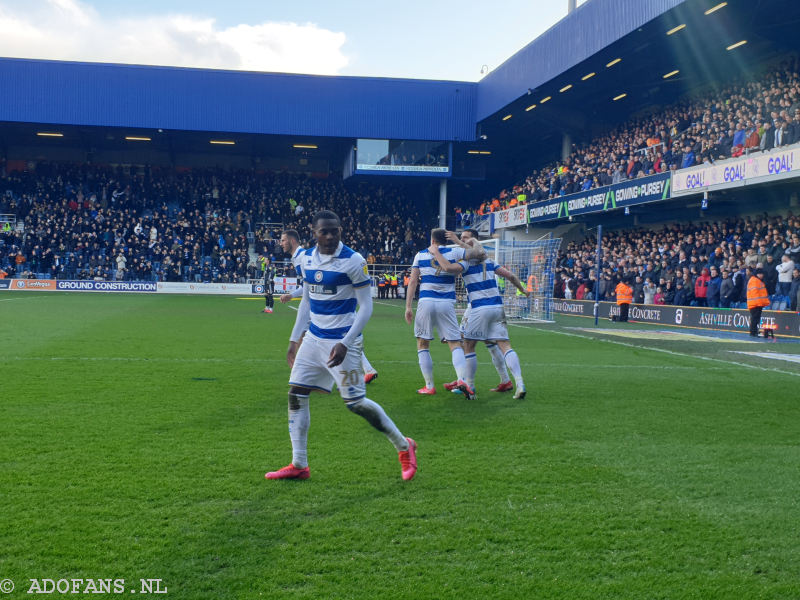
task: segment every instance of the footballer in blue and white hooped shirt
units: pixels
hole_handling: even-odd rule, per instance
[[[453,365],[457,375],[456,384],[470,400],[474,395],[474,391],[464,381],[466,367],[460,333],[455,313],[455,275],[458,271],[446,271],[430,250],[435,249],[437,253],[448,257],[444,262],[450,265],[459,265],[463,259],[476,257],[483,252],[482,248],[466,250],[462,247],[446,247],[447,242],[446,231],[442,229],[434,229],[431,233],[431,247],[416,254],[412,266],[409,284],[406,294],[406,309],[405,318],[408,323],[414,322],[414,334],[417,339],[418,357],[419,365],[426,385],[416,391],[420,394],[432,395],[436,393],[433,378],[433,364],[429,349],[430,340],[434,338],[434,328],[450,346]],[[418,284],[420,291],[416,314],[412,310],[412,303]]]
[[[492,352],[492,346],[496,346],[502,353],[505,364],[514,376],[517,386],[514,398],[521,399],[525,397],[526,392],[518,356],[510,345],[503,306],[503,300],[496,282],[495,274],[505,278],[521,291],[527,295],[527,291],[517,276],[506,268],[496,265],[488,259],[478,260],[463,260],[457,265],[451,264],[445,256],[440,255],[435,257],[444,270],[453,273],[461,272],[468,294],[469,309],[462,319],[465,359],[467,364],[466,375],[467,384],[473,386],[477,363],[475,348],[477,341],[484,341]],[[478,235],[476,230],[464,230],[460,242],[465,249],[476,247],[478,240]],[[502,383],[493,391],[510,391],[511,387]],[[503,377],[500,367],[497,372]]]
[[[291,255],[291,262],[294,268],[297,279],[297,287],[293,292],[284,294],[280,296],[280,301],[285,304],[292,299],[301,297],[303,292],[302,260],[307,250],[301,246],[298,232],[293,229],[287,229],[281,234],[280,241],[280,245],[284,253]],[[365,373],[364,378],[365,383],[369,383],[377,378],[378,374],[362,351],[362,367]]]
[[[293,292],[280,295],[280,301],[287,304],[291,299],[297,298],[302,296],[303,288],[301,264],[302,257],[306,250],[301,246],[298,232],[293,229],[288,229],[282,232],[279,243],[284,253],[291,255],[291,264],[293,265],[297,279],[297,287]]]
[[[302,254],[301,268],[304,276],[303,295],[287,353],[287,361],[292,367],[289,383],[289,430],[292,447],[292,463],[264,476],[268,479],[306,479],[310,476],[307,453],[307,438],[310,420],[309,396],[312,391],[331,392],[335,383],[348,409],[361,416],[376,429],[384,434],[397,449],[403,480],[410,480],[416,472],[416,443],[403,435],[379,405],[365,396],[364,373],[361,366],[362,350],[362,331],[372,314],[372,298],[366,262],[362,256],[341,243],[341,221],[332,211],[320,211],[313,216],[312,224],[317,246]],[[302,345],[300,340],[307,328]]]

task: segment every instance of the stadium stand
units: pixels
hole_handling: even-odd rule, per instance
[[[634,290],[634,303],[741,308],[746,307],[746,283],[749,270],[764,268],[767,290],[775,310],[797,310],[800,290],[800,217],[789,214],[785,217],[730,218],[720,222],[684,223],[665,226],[658,230],[625,230],[604,235],[602,243],[604,260],[601,265],[602,274],[598,285],[595,270],[596,241],[594,237],[568,244],[560,256],[554,294],[556,298],[614,300],[614,287],[619,279],[630,279]]]
[[[310,214],[323,207],[340,211],[351,218],[347,242],[374,263],[408,263],[420,244],[421,217],[401,189],[375,185],[345,186],[341,179],[320,180],[297,174],[274,174],[240,170],[203,169],[178,172],[172,170],[142,167],[132,169],[41,162],[29,171],[0,172],[0,214],[13,215],[18,225],[0,230],[0,265],[9,277],[154,281],[241,282],[256,276],[254,256],[261,253],[276,261],[285,259],[277,242],[281,228],[295,228],[308,241]],[[246,234],[255,229],[253,249]]]
[[[500,191],[496,196],[467,211],[457,210],[455,215],[460,221],[464,215],[481,214],[502,210],[515,206],[521,193],[527,202],[537,202],[657,173],[676,170],[752,152],[766,151],[800,142],[800,59],[793,57],[771,67],[765,67],[760,74],[728,84],[725,88],[695,95],[692,99],[657,111],[649,116],[631,121],[579,147],[574,145],[571,155],[565,160],[547,165],[513,185]]]

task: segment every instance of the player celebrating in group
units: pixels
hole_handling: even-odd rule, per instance
[[[504,267],[495,265],[490,259],[467,259],[458,264],[452,263],[433,245],[429,250],[443,270],[451,274],[461,273],[468,296],[469,308],[462,318],[462,326],[465,349],[465,359],[467,366],[465,375],[467,384],[474,389],[474,380],[477,367],[475,348],[478,341],[483,341],[487,344],[496,344],[502,353],[506,364],[513,374],[516,384],[515,399],[524,399],[526,391],[518,355],[511,347],[507,329],[502,297],[497,286],[495,274],[505,278],[527,296],[527,291],[516,275]],[[475,230],[467,229],[463,233],[460,241],[455,233],[448,232],[447,237],[468,251],[478,245],[478,234]],[[460,388],[459,382],[454,382],[445,386],[450,389]]]
[[[429,348],[435,327],[451,348],[452,361],[457,377],[456,385],[469,400],[474,396],[474,388],[466,382],[466,362],[455,310],[455,275],[444,270],[431,253],[434,248],[439,256],[446,255],[454,261],[444,263],[457,265],[453,272],[460,272],[460,261],[472,259],[482,260],[486,253],[480,245],[467,248],[460,247],[450,248],[444,247],[447,242],[444,229],[434,229],[431,233],[431,247],[416,254],[412,266],[410,279],[406,295],[406,320],[410,325],[413,319],[418,351],[418,362],[426,384],[417,393],[432,395],[436,393],[433,378],[433,364]],[[418,284],[421,289],[415,318],[412,309],[412,303]]]
[[[290,437],[292,445],[292,462],[281,469],[265,474],[266,479],[307,479],[310,475],[307,454],[307,436],[310,422],[309,397],[311,391],[330,392],[335,382],[348,409],[361,416],[390,440],[398,452],[404,481],[412,479],[417,471],[416,443],[403,435],[379,405],[366,397],[361,365],[362,331],[372,314],[372,299],[366,262],[362,256],[341,243],[341,227],[339,217],[331,211],[319,211],[313,218],[312,224],[317,246],[303,254],[301,265],[304,280],[302,300],[287,352],[287,360],[291,367],[288,416]],[[307,329],[302,345],[299,340]]]
[[[294,268],[298,284],[294,292],[282,294],[279,299],[284,304],[288,303],[291,299],[301,297],[303,293],[302,258],[306,250],[301,246],[298,232],[293,229],[289,229],[282,232],[279,242],[283,252],[291,256],[291,262]],[[362,352],[362,367],[364,371],[364,381],[368,384],[377,379],[378,374]]]

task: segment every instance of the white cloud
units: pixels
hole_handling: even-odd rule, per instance
[[[134,18],[110,19],[98,13],[95,9],[76,0],[0,0],[0,56],[97,62],[178,66],[335,75],[347,66],[348,60],[342,50],[346,37],[344,33],[322,29],[312,23],[265,22],[258,24],[241,24],[224,29],[217,26],[215,20],[188,15],[153,15]]]

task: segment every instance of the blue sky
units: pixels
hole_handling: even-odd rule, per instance
[[[218,0],[139,0],[135,2],[102,0],[0,0],[0,56],[150,64],[340,75],[402,77],[479,81],[483,64],[491,70],[566,15],[567,0],[510,0],[491,3],[448,0],[407,0],[392,3],[346,0],[293,2]]]

